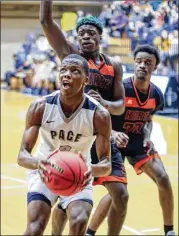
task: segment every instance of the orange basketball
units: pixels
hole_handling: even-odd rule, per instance
[[[49,160],[53,162],[55,164],[51,165],[49,164],[45,165],[47,169],[51,171],[49,175],[46,171],[45,174],[47,178],[48,176],[48,181],[46,182],[45,183],[50,190],[57,195],[68,196],[72,195],[82,190],[83,189],[82,185],[84,180],[84,174],[87,170],[86,164],[85,163],[77,154],[70,152],[63,152],[58,150],[52,154],[49,158]]]

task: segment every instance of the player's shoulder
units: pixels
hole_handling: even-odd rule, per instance
[[[123,79],[123,85],[125,89],[126,91],[126,89],[130,89],[130,91],[133,87],[131,79],[131,77]]]
[[[101,54],[104,59],[105,63],[108,65],[114,66],[119,65],[117,66],[121,65],[121,62],[120,57],[116,56],[118,57],[112,57],[106,54],[102,54],[104,53]]]
[[[44,112],[45,106],[45,98],[43,97],[39,97],[41,98],[38,98],[31,103],[28,110],[27,115],[27,117],[33,117],[33,120],[39,119],[40,116],[41,118]]]
[[[96,131],[102,130],[104,130],[102,131],[111,129],[111,117],[107,109],[105,108],[100,104],[99,103],[95,111],[94,116],[94,120],[93,118],[94,123],[94,127]]]
[[[56,91],[55,91],[45,96],[44,97],[44,98],[46,102],[47,103],[52,105],[53,104],[57,105],[58,104],[59,94],[60,96],[60,91],[58,90]]]
[[[151,82],[150,81],[152,89],[154,92],[154,94],[160,97],[163,97],[164,96],[160,88],[153,83]]]
[[[83,105],[83,109],[91,110],[95,110],[99,103],[99,102],[87,94],[85,92],[85,100]]]
[[[111,117],[109,111],[99,103],[96,108],[95,112],[96,118],[97,116],[100,122],[100,120],[103,121],[101,120],[105,121],[106,119],[106,121],[111,119]]]
[[[46,103],[53,103],[55,99],[59,93],[60,92],[56,91],[50,94],[45,96],[39,97],[36,99],[30,104],[29,111],[38,112],[43,112],[45,108]]]
[[[27,116],[28,125],[41,125],[41,123],[43,115],[45,108],[45,98],[43,97],[39,97],[41,98],[38,98],[33,101],[32,102],[29,107],[27,113],[26,118]]]
[[[98,122],[105,120],[109,120],[110,119],[110,115],[107,109],[102,106],[99,102],[87,94],[85,94],[85,100],[83,105],[83,109],[93,111],[94,113],[94,117],[95,121],[99,121]]]
[[[106,58],[108,58],[109,63],[107,63],[105,64],[111,65],[112,69],[113,68],[115,76],[117,76],[114,78],[118,78],[121,82],[122,81],[123,71],[122,64],[120,58],[121,57],[112,57],[105,55]],[[107,59],[104,60],[107,61]]]

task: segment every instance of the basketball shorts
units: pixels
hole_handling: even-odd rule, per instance
[[[124,161],[122,156],[119,150],[116,146],[114,142],[114,141],[111,140],[111,153],[112,169],[111,173],[109,176],[105,176],[96,178],[94,178],[93,185],[102,185],[106,183],[107,182],[119,182],[127,184],[127,178],[126,171],[124,165]],[[91,152],[92,164],[96,164],[99,161],[97,155],[96,150],[95,143],[94,143],[91,149]]]
[[[143,173],[142,167],[145,163],[154,158],[160,158],[160,157],[157,151],[155,150],[153,150],[149,153],[151,154],[146,154],[146,152],[144,151],[140,153],[138,153],[134,155],[129,155],[131,156],[126,155],[126,157],[130,165],[132,165],[137,175],[139,175]]]
[[[141,174],[143,171],[142,172],[142,167],[145,163],[154,158],[161,158],[155,149],[151,150],[150,154],[147,154],[144,147],[143,146],[143,141],[142,143],[138,142],[138,145],[136,142],[136,145],[133,144],[128,147],[123,149],[121,148],[120,150],[124,160],[125,156],[126,157],[130,165],[132,165],[137,175]]]
[[[90,204],[93,206],[93,189],[92,184],[87,185],[82,191],[70,196],[58,196],[51,192],[43,182],[40,177],[39,173],[35,170],[28,173],[28,190],[27,199],[28,205],[31,201],[35,201],[38,200],[46,202],[49,206],[53,207],[55,203],[59,200],[62,208],[65,209],[66,209],[71,202],[79,200],[88,202]]]

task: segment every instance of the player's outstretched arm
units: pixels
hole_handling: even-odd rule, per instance
[[[62,31],[56,22],[53,20],[52,15],[53,1],[51,0],[42,0],[40,6],[40,21],[43,28],[45,34],[51,46],[57,54],[60,59],[62,60],[62,59],[70,54],[76,53],[74,54],[79,54],[78,50],[76,50],[74,45],[66,40],[66,39]]]
[[[38,159],[33,157],[31,154],[31,152],[36,143],[38,137],[39,131],[41,124],[44,108],[44,102],[41,98],[41,101],[35,101],[37,102],[31,104],[28,110],[26,117],[26,121],[25,130],[23,136],[19,153],[17,163],[21,166],[30,169],[37,169],[38,167]]]
[[[99,160],[100,161],[96,164],[92,164],[92,176],[94,176],[96,177],[109,175],[111,172],[111,146],[110,142],[111,130],[111,120],[109,112],[104,108],[100,105],[99,105],[95,113],[94,120],[94,126],[96,134],[96,149]]]

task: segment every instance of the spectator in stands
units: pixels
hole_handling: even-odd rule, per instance
[[[179,56],[178,47],[178,31],[176,30],[174,31],[171,33],[170,33],[168,37],[170,41],[169,57],[169,59],[170,65],[172,69],[173,70],[177,71],[178,69],[178,60]]]
[[[144,22],[145,26],[148,27],[152,27],[152,23],[151,22],[153,18],[154,20],[153,10],[152,12],[151,8],[147,7],[144,9],[144,11],[141,22]]]
[[[110,27],[109,26],[109,22],[112,16],[112,9],[106,4],[104,4],[102,10],[102,11],[99,16],[99,18],[103,24],[104,28]]]
[[[47,53],[47,57],[49,61],[51,61],[56,64],[57,64],[56,59],[56,55],[54,51],[53,50],[49,50]]]
[[[53,91],[57,90],[55,81],[50,81],[49,79],[48,84],[48,94],[52,93]]]
[[[7,71],[5,74],[5,82],[6,82],[9,87],[10,85],[11,78],[15,78],[16,77],[16,73],[22,71],[24,66],[24,60],[20,57],[19,53],[14,54],[12,55],[13,61],[13,69],[11,71]],[[15,80],[16,79],[13,79],[13,85]]]
[[[178,70],[178,28],[178,18],[179,2],[178,0],[166,1],[161,0],[157,1],[144,1],[144,0],[132,2],[130,1],[113,1],[111,5],[104,4],[99,17],[103,22],[104,26],[103,40],[101,42],[101,51],[105,50],[109,47],[110,37],[115,37],[119,38],[124,37],[131,39],[131,50],[133,51],[138,44],[146,44],[155,45],[160,48],[162,62],[155,73],[168,74]],[[26,93],[35,95],[46,94],[54,89],[58,88],[58,66],[60,62],[53,51],[44,35],[37,35],[31,31],[27,36],[26,40],[22,45],[17,53],[13,55],[13,68],[5,73],[5,81],[9,89],[17,90],[19,89]],[[76,37],[76,29],[68,32],[64,32],[65,37],[68,37],[69,41],[75,44],[77,42]],[[81,10],[77,12],[77,20],[86,14]],[[126,70],[130,69],[130,65],[126,65]],[[79,47],[77,43],[76,45],[77,49]],[[128,53],[130,57],[130,49]]]
[[[49,77],[52,70],[55,65],[55,63],[51,61],[50,62],[44,54],[40,54],[42,55],[36,55],[36,57],[34,59],[34,63],[33,67],[35,72],[33,79],[33,82],[36,83],[40,81],[41,80],[47,80]]]
[[[23,87],[23,83],[21,78],[18,78],[17,76],[15,77],[11,77],[10,84],[8,89],[15,91],[21,91],[19,90]]]
[[[78,10],[77,13],[77,20],[79,20],[84,16],[84,12],[82,10]]]
[[[138,43],[138,37],[137,32],[136,30],[134,21],[129,21],[129,22],[126,28],[126,33],[127,37],[131,39],[131,50],[133,51],[136,47]]]
[[[134,5],[131,13],[129,17],[129,20],[134,22],[138,21],[142,21],[142,12],[140,11],[140,7],[138,5]]]
[[[122,38],[124,34],[126,26],[127,26],[128,22],[128,18],[124,13],[123,15],[123,11],[120,9],[115,9],[113,13],[113,16],[111,17],[110,24],[110,35],[114,37],[120,37]]]
[[[133,5],[132,1],[130,1],[126,2],[128,1],[122,2],[122,0],[120,6],[123,11],[124,14],[129,17],[130,13],[132,9],[132,5]]]
[[[165,64],[163,65],[167,66],[167,63],[169,59],[169,53],[170,45],[170,41],[168,37],[168,32],[166,30],[162,30],[161,35],[161,36],[156,37],[153,42],[155,46],[159,48],[161,56],[161,61]]]

